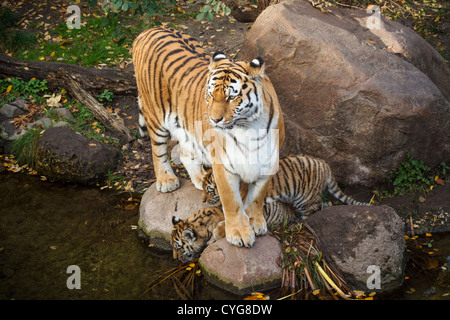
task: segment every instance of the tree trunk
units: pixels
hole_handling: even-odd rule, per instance
[[[124,71],[119,73],[116,70],[87,68],[69,64],[39,61],[25,61],[13,58],[5,54],[0,54],[0,76],[7,77],[18,77],[28,82],[33,77],[40,80],[47,79],[50,88],[56,88],[66,84],[69,78],[74,80],[80,84],[84,90],[98,94],[107,89],[117,95],[130,95],[137,96],[137,87],[133,73]]]

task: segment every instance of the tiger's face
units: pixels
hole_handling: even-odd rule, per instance
[[[211,206],[215,206],[216,207],[221,205],[220,197],[218,191],[217,186],[214,179],[213,174],[212,168],[203,168],[203,183],[202,198],[202,202],[207,203]]]
[[[207,246],[208,238],[198,236],[194,228],[195,228],[193,224],[187,221],[180,219],[176,217],[172,217],[172,221],[173,227],[171,235],[171,243],[173,250],[173,258],[179,260],[183,262],[189,262],[193,260],[198,258],[205,247]]]
[[[262,88],[260,79],[264,76],[264,62],[262,58],[258,57],[249,63],[243,61],[233,62],[226,58],[225,54],[219,51],[214,54],[209,67],[210,72],[206,84],[206,92],[205,96],[208,108],[208,121],[214,128],[221,129],[231,129],[235,126],[245,127],[258,118],[262,112]]]

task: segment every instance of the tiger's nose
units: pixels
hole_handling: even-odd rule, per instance
[[[213,121],[215,123],[219,123],[223,118],[223,117],[215,119],[210,117],[211,121]]]

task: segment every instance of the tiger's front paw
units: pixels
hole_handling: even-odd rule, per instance
[[[231,244],[241,247],[241,246],[250,247],[254,244],[255,240],[255,233],[250,225],[244,225],[246,226],[235,227],[235,228],[231,227],[227,227],[225,228],[227,241]]]
[[[250,224],[254,231],[257,236],[264,235],[268,232],[267,225],[265,218],[264,217],[252,218],[254,217],[250,218]]]
[[[213,231],[213,235],[209,241],[208,240],[207,245],[209,245],[220,239],[224,238],[226,236],[225,229],[225,222],[224,220],[220,222]]]
[[[174,175],[168,175],[164,177],[156,180],[156,187],[158,191],[165,193],[167,192],[171,192],[179,188],[180,184],[178,177]]]

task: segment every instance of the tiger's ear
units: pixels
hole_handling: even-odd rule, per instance
[[[264,61],[261,57],[257,57],[251,61],[249,67],[249,71],[248,73],[252,78],[261,77],[264,75],[264,68],[265,66]]]
[[[174,226],[183,220],[175,216],[173,216],[172,219],[172,223]]]
[[[214,53],[209,66],[209,70],[212,71],[216,69],[218,65],[221,60],[227,59],[227,58],[224,52],[220,51],[217,51]]]
[[[183,230],[182,234],[183,238],[191,243],[195,241],[196,239],[196,235],[194,231],[192,229],[188,228],[188,229]]]

